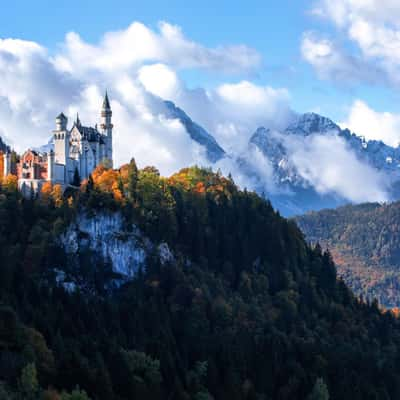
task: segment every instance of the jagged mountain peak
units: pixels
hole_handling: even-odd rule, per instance
[[[338,132],[342,129],[330,119],[313,112],[310,112],[299,115],[285,130],[286,133],[297,134],[309,135],[315,133],[326,133],[332,131]]]

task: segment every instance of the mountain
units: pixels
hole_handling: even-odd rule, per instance
[[[400,321],[390,312],[383,313],[376,305],[360,302],[337,276],[330,254],[308,245],[296,225],[275,212],[269,202],[252,192],[239,190],[230,179],[206,169],[186,168],[167,178],[161,177],[154,167],[138,170],[133,161],[116,170],[98,166],[89,181],[83,183],[80,190],[70,189],[63,194],[58,186],[45,185],[40,198],[23,199],[11,179],[0,187],[0,396],[5,399],[97,399],[101,400],[160,399],[190,400],[209,399],[231,400],[328,398],[335,399],[394,399],[400,397]]]
[[[400,307],[400,201],[389,204],[365,204],[341,207],[334,210],[324,210],[307,214],[296,218],[297,222],[309,241],[314,243],[318,242],[324,247],[329,248],[338,267],[339,273],[353,290],[358,294],[370,299],[377,298],[380,303],[387,307]]]
[[[342,129],[330,119],[314,113],[308,113],[292,118],[287,127],[279,131],[260,126],[251,136],[246,147],[239,153],[226,152],[218,143],[214,136],[193,120],[180,108],[170,101],[163,101],[152,110],[166,118],[179,120],[192,140],[204,147],[209,164],[213,166],[225,157],[231,164],[232,172],[238,173],[242,181],[260,194],[265,194],[276,208],[285,216],[299,215],[309,211],[336,207],[356,201],[395,200],[400,198],[400,148],[393,148],[380,141],[368,141],[346,129]],[[335,150],[339,150],[338,160],[340,164],[342,155],[347,152],[346,160],[350,158],[358,163],[359,174],[364,175],[364,180],[373,173],[374,177],[374,185],[371,196],[366,190],[364,196],[356,196],[356,200],[346,192],[353,182],[348,182],[346,167],[342,168],[335,184],[331,183],[329,170],[336,169],[335,164],[321,166],[327,151],[332,154]],[[331,141],[321,151],[318,147],[320,137]],[[49,143],[39,148],[40,151],[48,151],[53,146],[51,138]],[[310,160],[304,167],[304,160]],[[334,138],[338,138],[339,142],[335,142]],[[258,153],[264,158],[257,157]],[[349,164],[348,169],[353,169]]]
[[[400,149],[391,147],[380,141],[367,141],[346,129],[342,129],[330,119],[314,113],[307,113],[297,116],[283,131],[275,131],[262,127],[258,128],[251,137],[249,143],[249,149],[257,149],[266,157],[270,164],[273,172],[274,191],[268,194],[274,206],[285,215],[301,214],[307,211],[339,206],[351,202],[344,194],[333,189],[322,192],[317,190],[317,186],[309,172],[301,169],[295,161],[300,148],[303,157],[319,157],[311,151],[315,148],[312,139],[320,136],[329,137],[338,137],[344,142],[346,151],[350,153],[363,165],[370,168],[381,176],[382,186],[387,192],[387,197],[393,199],[400,198],[399,184],[400,180]],[[257,176],[257,172],[247,163],[243,163],[248,175]],[[262,176],[256,189],[260,193],[265,191]],[[318,167],[316,158],[315,174]]]
[[[205,147],[208,160],[213,163],[217,162],[219,160],[225,156],[225,152],[219,145],[213,136],[210,134],[202,127],[198,124],[192,121],[186,113],[172,102],[170,101],[164,101],[164,105],[166,106],[166,110],[164,114],[166,118],[173,119],[178,119],[182,124],[185,128],[187,132],[194,141]]]

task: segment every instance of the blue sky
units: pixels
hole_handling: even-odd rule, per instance
[[[176,149],[184,149],[187,144],[173,142],[174,128],[162,121],[151,120],[150,115],[155,113],[155,97],[172,100],[209,131],[229,150],[240,151],[258,126],[281,128],[293,114],[314,111],[324,115],[368,139],[379,139],[392,146],[400,144],[400,95],[400,2],[396,0],[335,0],[252,0],[241,2],[204,0],[200,2],[174,1],[85,0],[31,1],[16,0],[2,4],[0,15],[0,118],[2,122],[0,134],[16,147],[42,144],[52,127],[53,116],[62,110],[72,115],[78,111],[91,122],[96,123],[98,100],[108,87],[115,104],[121,138],[117,155],[122,162],[130,156],[132,125],[136,128],[135,145],[140,142],[144,154],[150,154],[149,149],[159,148],[159,161],[168,165],[168,171],[175,167],[170,144],[176,143]],[[171,129],[170,143],[164,139],[163,131]],[[193,162],[194,156],[190,159],[182,159],[180,164]]]
[[[223,81],[234,81],[240,78],[248,79],[258,84],[287,88],[290,93],[292,107],[299,112],[315,110],[327,115],[338,121],[344,120],[354,99],[360,99],[376,110],[381,111],[398,112],[399,97],[397,91],[388,89],[382,85],[373,85],[362,83],[356,85],[319,79],[312,67],[302,59],[300,48],[303,33],[312,30],[322,31],[326,34],[342,42],[342,34],[335,29],[330,22],[310,14],[315,2],[302,0],[258,1],[235,2],[229,1],[204,1],[198,2],[176,1],[140,1],[118,0],[112,1],[94,0],[44,1],[17,1],[3,3],[0,15],[0,37],[6,38],[10,37],[36,41],[54,52],[63,41],[67,32],[75,31],[87,42],[96,43],[105,32],[124,29],[133,21],[139,21],[150,27],[155,29],[159,21],[166,21],[180,26],[187,38],[209,47],[233,44],[244,44],[257,50],[262,56],[262,65],[251,73],[224,77]],[[205,73],[194,69],[182,71],[181,76],[189,87],[208,87],[216,84],[222,80],[221,76],[214,71]]]
[[[376,139],[396,148],[400,142],[400,0],[394,0],[256,0],[241,2],[204,0],[200,2],[176,1],[81,0],[35,1],[3,1],[0,11],[0,136],[18,152],[47,143],[54,127],[54,118],[62,111],[69,117],[69,127],[78,111],[84,125],[93,126],[99,122],[99,110],[106,88],[110,95],[113,112],[113,157],[116,166],[129,161],[133,155],[140,166],[155,165],[165,176],[189,165],[210,165],[202,146],[192,140],[182,124],[170,115],[163,100],[171,100],[208,131],[229,155],[213,166],[233,175],[240,186],[255,187],[255,177],[245,175],[234,160],[244,158],[250,162],[268,192],[276,190],[275,181],[268,158],[254,151],[248,141],[259,127],[269,128],[271,133],[285,129],[299,113],[314,111],[326,116],[368,140]],[[376,176],[342,142],[323,137],[311,143],[296,143],[291,150],[299,171],[323,193],[336,192],[353,201],[381,200],[384,179]]]

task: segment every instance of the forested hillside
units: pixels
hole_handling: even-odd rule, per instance
[[[383,205],[375,204],[367,204],[343,207],[333,210],[324,210],[307,214],[295,219],[309,240],[314,243],[319,242],[323,248],[329,248],[338,267],[339,273],[354,291],[370,299],[376,298],[383,305],[387,307],[400,307],[400,202]]]
[[[134,161],[116,171],[99,166],[80,189],[63,193],[59,186],[44,185],[40,198],[23,199],[16,189],[16,180],[11,175],[3,179],[0,194],[0,399],[156,399],[199,400],[312,399],[355,400],[400,398],[400,322],[390,313],[382,313],[375,304],[360,302],[337,276],[330,254],[308,246],[294,222],[281,218],[266,201],[255,194],[239,190],[230,179],[196,167],[185,169],[168,178],[161,177],[155,168],[149,167],[138,171]],[[154,245],[165,243],[174,256],[162,261],[157,252],[147,254],[145,267],[138,269],[133,279],[123,280],[93,248],[72,257],[66,255],[59,238],[80,215],[123,215],[125,227],[121,232],[122,239],[134,229]],[[81,278],[71,287],[59,282],[60,271]]]

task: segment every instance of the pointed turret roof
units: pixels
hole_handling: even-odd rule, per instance
[[[107,109],[108,110],[110,109],[110,105],[107,91],[106,90],[105,96],[103,102],[103,109]]]
[[[65,113],[61,112],[56,118],[57,119],[62,119],[60,120],[64,119],[64,120],[68,118],[63,114]]]
[[[77,113],[76,120],[75,124],[78,126],[82,125],[81,124],[81,122],[79,118],[79,113]]]

